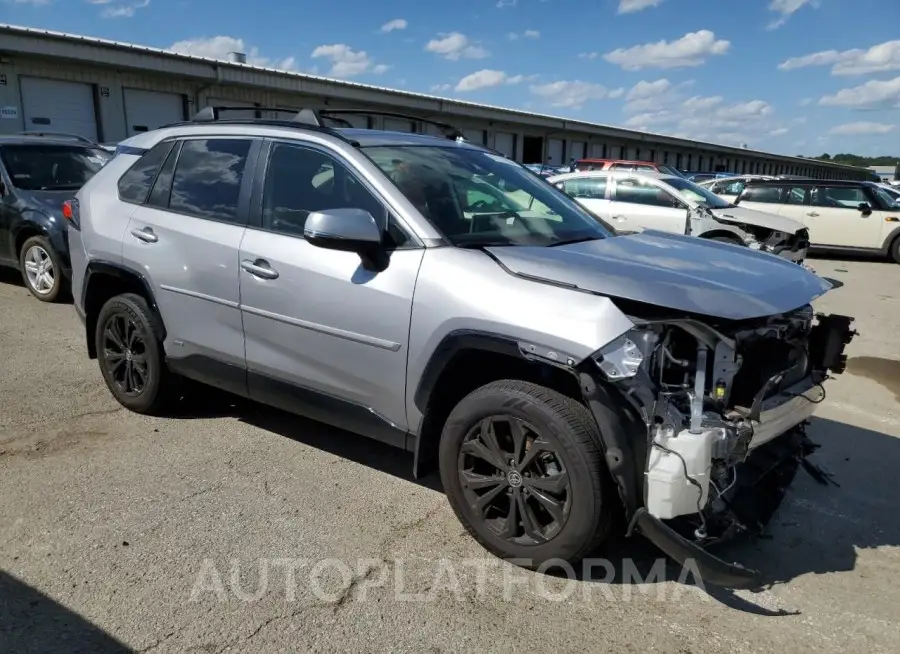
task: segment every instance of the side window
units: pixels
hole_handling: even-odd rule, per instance
[[[751,186],[744,190],[741,200],[747,202],[770,203],[781,203],[782,193],[782,188],[775,186]]]
[[[146,204],[161,208],[167,208],[169,204],[175,167],[181,145],[180,141],[171,150],[156,178],[149,196]]]
[[[158,144],[136,161],[120,179],[118,183],[118,191],[120,199],[127,202],[141,204],[146,200],[158,171],[172,148],[174,142],[170,141]]]
[[[654,166],[646,165],[638,165],[633,167],[634,170],[641,171],[646,171],[657,172],[657,170]]]
[[[244,171],[252,141],[248,139],[200,139],[184,141],[173,176],[169,209],[200,217],[238,223],[238,202]]]
[[[793,187],[789,189],[786,198],[786,203],[790,205],[801,205],[805,204],[807,192],[807,189],[803,187]]]
[[[378,220],[386,216],[386,208],[342,164],[325,153],[309,148],[281,143],[275,143],[268,164],[263,196],[262,227],[283,234],[302,238],[306,220],[310,212],[342,208],[357,208],[366,210]],[[386,239],[390,247],[399,247],[409,242],[409,238],[391,218],[388,224]]]
[[[680,201],[663,189],[643,179],[635,178],[625,178],[617,181],[615,195],[616,201],[650,206],[667,207],[671,208],[682,205]]]
[[[563,182],[563,189],[565,193],[574,198],[593,199],[604,199],[607,186],[607,179],[604,177],[590,177],[592,178],[570,179]]]
[[[634,165],[626,163],[615,163],[610,166],[610,169],[617,170],[634,171]]]
[[[714,185],[713,192],[728,195],[739,195],[746,185],[742,179],[728,183],[719,182]]]
[[[857,187],[827,187],[826,186],[813,188],[810,197],[811,205],[822,207],[856,209],[860,203],[870,202],[863,188]]]

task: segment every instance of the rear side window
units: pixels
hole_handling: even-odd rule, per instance
[[[811,195],[811,204],[814,206],[836,208],[857,209],[859,204],[869,202],[864,189],[859,187],[835,187],[821,186],[813,189]]]
[[[741,200],[747,202],[770,203],[782,203],[782,188],[775,186],[751,186],[744,189]]]
[[[145,202],[155,178],[159,170],[173,146],[173,142],[169,141],[158,144],[135,162],[132,166],[120,179],[118,183],[118,190],[120,199],[127,202],[141,204]]]
[[[199,139],[185,141],[182,145],[173,176],[169,206],[171,210],[199,217],[238,223],[238,204],[242,180],[252,142],[250,139]]]

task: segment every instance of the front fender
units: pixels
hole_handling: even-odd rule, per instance
[[[567,287],[538,282],[508,273],[488,254],[483,251],[449,248],[428,248],[425,254],[419,274],[413,303],[408,354],[406,402],[408,423],[413,434],[419,435],[430,384],[441,375],[441,361],[449,361],[447,343],[459,343],[451,335],[465,334],[468,339],[478,339],[478,335],[490,335],[488,349],[499,347],[515,354],[573,368],[611,341],[632,328],[635,324],[609,298]]]

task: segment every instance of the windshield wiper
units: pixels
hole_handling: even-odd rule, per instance
[[[554,242],[546,247],[553,247],[557,246],[574,244],[596,240],[602,240],[606,237],[596,235],[587,236],[561,240]]]

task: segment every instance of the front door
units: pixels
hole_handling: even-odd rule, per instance
[[[408,239],[402,232],[391,229],[392,250],[388,267],[379,273],[366,270],[357,254],[314,247],[303,236],[304,222],[311,211],[341,208],[362,208],[384,223],[388,212],[379,199],[341,160],[314,146],[272,141],[265,156],[265,181],[260,198],[254,199],[256,225],[248,230],[241,247],[240,287],[250,393],[257,399],[390,442],[406,429],[405,386],[409,328],[415,284],[424,249],[405,249]]]
[[[155,297],[166,323],[165,351],[170,362],[182,372],[234,392],[246,392],[244,344],[239,305],[239,247],[246,228],[250,189],[245,174],[262,142],[246,138],[200,138],[186,140],[172,149],[158,175],[146,203],[136,209],[125,232],[122,252],[125,265],[142,272],[152,284]]]
[[[647,179],[638,176],[616,179],[613,200],[610,204],[611,224],[619,231],[638,231],[643,228],[681,234],[685,234],[687,218],[687,205],[666,190]]]
[[[858,207],[864,203],[872,206],[873,200],[868,197],[863,187],[851,186],[833,186],[821,185],[812,189],[809,195],[809,205],[804,207],[803,221],[809,230],[811,244],[816,245],[839,247],[879,248],[883,245],[882,220],[876,207],[869,213],[861,212]]]
[[[2,187],[0,191],[0,261],[8,263],[15,261],[18,255],[15,251],[11,233],[12,226],[19,220],[20,212],[9,179],[0,165],[0,183]]]

